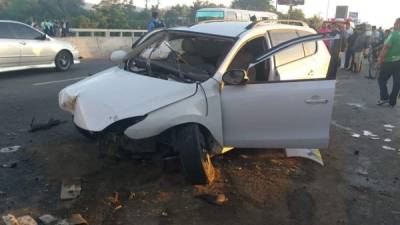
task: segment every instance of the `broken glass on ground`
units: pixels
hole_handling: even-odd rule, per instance
[[[77,198],[80,194],[81,190],[81,185],[80,178],[72,178],[74,179],[69,179],[63,180],[61,188],[61,193],[60,198],[63,200],[68,200]]]
[[[12,146],[8,147],[5,147],[0,149],[0,153],[8,153],[15,152],[21,149],[21,146]]]

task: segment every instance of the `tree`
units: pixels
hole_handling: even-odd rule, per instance
[[[321,27],[322,24],[324,20],[322,17],[315,15],[312,17],[307,19],[307,21],[310,26],[311,27],[315,29],[319,29],[317,28]]]
[[[191,11],[190,7],[189,7],[185,5],[181,5],[177,4],[179,5],[174,6],[169,9],[165,11],[164,16],[164,20],[167,25],[167,26],[171,27],[185,25],[189,25],[191,20],[190,19],[190,15]]]
[[[276,11],[275,7],[271,4],[271,0],[233,0],[231,6],[232,8],[239,9],[249,10],[262,11]]]
[[[290,7],[287,14],[278,13],[279,19],[284,19],[297,20],[306,21],[304,12],[300,9],[294,9],[291,7]]]

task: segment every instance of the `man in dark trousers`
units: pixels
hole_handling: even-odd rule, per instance
[[[347,46],[345,64],[345,69],[349,70],[353,69],[352,68],[354,57],[354,52],[353,47],[359,35],[360,34],[358,30],[355,30],[352,35],[351,34],[347,41]]]
[[[400,89],[400,18],[397,18],[394,25],[394,29],[386,40],[385,40],[383,49],[379,57],[379,63],[381,64],[381,68],[380,75],[378,80],[380,91],[380,99],[376,105],[383,105],[387,103],[392,107],[396,106],[397,99],[399,95]],[[391,78],[389,77],[393,77],[393,85],[392,90],[390,96],[387,89],[387,81]]]

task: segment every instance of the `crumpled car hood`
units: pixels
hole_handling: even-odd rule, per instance
[[[125,71],[117,67],[113,67],[69,86],[63,89],[59,94],[59,104],[62,109],[69,111],[65,106],[66,102],[74,102],[74,107],[72,112],[74,115],[74,121],[76,125],[84,129],[92,131],[101,131],[108,126],[113,123],[120,120],[137,116],[144,116],[150,112],[188,97],[196,93],[196,84],[181,83],[174,81],[155,78]]]

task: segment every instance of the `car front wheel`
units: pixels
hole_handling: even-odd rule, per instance
[[[55,59],[55,61],[56,69],[59,71],[67,71],[71,66],[73,62],[71,61],[73,60],[71,55],[69,52],[65,51],[62,51],[58,53]]]
[[[205,136],[198,125],[194,124],[188,124],[179,128],[177,135],[177,140],[176,147],[179,152],[184,171],[187,178],[192,184],[207,184],[212,182],[215,175],[215,171],[208,153],[208,147]]]

